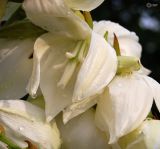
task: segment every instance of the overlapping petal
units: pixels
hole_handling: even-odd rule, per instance
[[[109,129],[110,135],[110,143],[113,143],[117,141],[121,136],[125,135],[138,127],[146,117],[148,114],[152,105],[153,100],[153,96],[151,92],[150,91],[150,87],[146,84],[142,78],[134,75],[130,76],[123,76],[125,77],[118,76],[114,78],[114,80],[110,83],[108,87],[108,91],[104,93],[104,95],[98,103],[96,114],[96,119],[101,119],[101,122],[97,121],[97,125],[101,127],[102,125],[103,127],[104,132],[105,131]]]
[[[144,79],[149,86],[152,92],[152,95],[155,101],[157,107],[160,112],[160,84],[158,82],[151,78],[147,76],[143,76]]]
[[[11,99],[9,98],[15,99],[23,97],[26,93],[26,87],[30,77],[32,69],[32,59],[29,58],[33,51],[33,46],[35,39],[30,38],[32,39],[28,39],[20,40],[21,39],[14,40],[4,39],[0,39],[0,66],[1,70],[0,77],[0,99]]]
[[[142,48],[138,41],[139,39],[137,35],[133,32],[131,32],[117,23],[116,23],[109,21],[99,21],[94,23],[94,27],[93,30],[99,34],[103,36],[106,32],[107,30],[108,34],[108,40],[111,45],[113,45],[114,36],[114,32],[115,33],[118,39],[121,51],[121,54],[125,56],[135,56],[140,58],[141,56]]]
[[[35,24],[43,28],[44,29],[53,33],[57,32],[68,35],[75,39],[84,39],[89,36],[91,31],[87,23],[82,19],[75,14],[74,13],[67,5],[64,0],[35,0],[33,1],[29,0],[25,0],[23,4],[23,6],[28,18]]]
[[[90,10],[92,10],[99,6],[104,0],[65,0],[67,5],[71,8],[75,10],[92,11]]]
[[[64,70],[63,66],[59,68],[56,66],[63,65],[66,60],[65,53],[69,51],[71,51],[75,48],[77,41],[75,41],[65,36],[64,36],[57,34],[52,35],[54,34],[47,33],[38,38],[35,44],[34,49],[35,51],[34,56],[39,58],[38,62],[35,58],[35,62],[39,63],[35,63],[35,70],[33,70],[33,78],[30,79],[31,83],[29,84],[32,84],[30,90],[31,92],[34,91],[36,85],[36,89],[38,89],[38,84],[40,84],[40,87],[42,92],[45,99],[45,102],[47,119],[49,121],[54,117],[62,110],[71,103],[72,96],[75,79],[74,79],[76,75],[72,77],[72,78],[68,85],[67,85],[65,89],[58,85]],[[35,78],[38,78],[37,83],[35,82]]]
[[[84,99],[88,97],[93,96],[96,94],[100,94],[105,86],[107,86],[110,81],[112,80],[116,73],[117,65],[117,59],[115,51],[105,40],[103,37],[93,32],[88,53],[82,65],[76,81],[73,97],[73,101],[76,102],[80,100]]]
[[[14,143],[23,148],[26,148],[27,146],[26,140],[30,141],[35,144],[41,149],[58,149],[60,145],[60,139],[58,130],[54,121],[52,124],[46,123],[45,118],[45,114],[43,110],[27,102],[20,100],[1,100],[0,103],[0,120],[1,124],[5,127],[6,136],[10,138]]]
[[[142,123],[142,124],[139,128],[124,137],[122,137],[119,141],[119,143],[122,149],[139,149],[137,148],[144,149],[150,149],[154,148],[156,149],[160,148],[159,138],[160,130],[160,121],[158,120],[147,120]]]

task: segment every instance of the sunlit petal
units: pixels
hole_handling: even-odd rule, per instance
[[[79,17],[75,15],[71,9],[69,8],[68,7],[63,0],[35,0],[33,1],[29,0],[25,0],[23,4],[23,6],[28,18],[35,24],[43,28],[44,29],[53,33],[58,31],[64,34],[66,34],[74,38],[75,39],[84,39],[90,35],[90,29],[86,22]]]
[[[117,66],[117,59],[116,54],[113,48],[107,43],[103,37],[93,32],[89,50],[87,55],[83,63],[79,73],[77,79],[74,91],[73,100],[74,101],[76,101],[81,100],[93,95],[101,93],[103,88],[108,85],[108,84],[112,79],[114,76],[116,72]]]
[[[7,136],[21,147],[27,147],[27,143],[25,143],[25,140],[31,141],[42,149],[46,148],[47,149],[54,149],[52,148],[58,149],[58,148],[60,144],[59,133],[55,123],[52,124],[46,123],[45,118],[45,114],[43,110],[27,102],[20,100],[1,100],[0,103],[0,120],[1,124],[5,127]]]
[[[153,95],[152,95],[156,103],[158,109],[160,112],[160,84],[158,82],[151,78],[147,76],[143,76],[143,77],[151,89],[151,91]]]
[[[68,51],[73,50],[76,44],[76,42],[65,36],[58,35],[54,34],[54,35],[48,33],[48,34],[43,35],[38,39],[37,40],[35,44],[35,50],[37,51],[37,55],[41,51],[46,51],[40,61],[40,87],[45,100],[45,105],[47,120],[50,121],[54,117],[62,110],[71,103],[71,101],[75,79],[74,78],[76,75],[72,77],[71,81],[68,84],[64,89],[60,86],[57,85],[60,80],[64,70],[64,67],[60,68],[56,68],[57,65],[61,64],[65,61],[66,61],[65,53]]]
[[[103,3],[104,0],[65,0],[67,5],[71,8],[77,10],[90,11],[94,9],[100,5],[102,3]]]
[[[152,105],[153,99],[152,92],[151,94],[150,89],[148,86],[141,77],[135,76],[136,75],[132,75],[130,76],[123,77],[119,76],[115,77],[115,78],[109,85],[109,90],[104,93],[104,97],[98,102],[98,105],[96,115],[97,119],[101,119],[101,124],[97,123],[100,127],[103,126],[103,130],[106,131],[109,127],[110,137],[110,143],[112,143],[116,142],[118,138],[127,134],[138,127],[146,117],[149,112]]]
[[[71,119],[84,112],[90,108],[97,103],[98,97],[92,98],[94,97],[90,98],[74,103],[66,108],[63,112],[63,122],[66,123]]]

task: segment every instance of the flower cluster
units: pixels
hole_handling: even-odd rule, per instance
[[[103,20],[98,22],[93,21],[89,12],[99,6],[105,0],[25,0],[21,2],[25,15],[23,19],[12,22],[13,18],[9,16],[6,24],[0,28],[0,133],[0,147],[6,149],[6,148],[21,149],[25,148],[32,149],[76,149],[145,149],[160,148],[160,146],[157,140],[160,129],[158,120],[147,119],[154,99],[159,111],[160,111],[160,84],[147,75],[151,72],[147,68],[143,67],[140,61],[142,49],[137,34],[126,29],[117,23]],[[2,4],[0,7],[0,20],[5,14],[5,8],[8,0],[2,0]],[[21,10],[21,4],[16,4],[14,15]],[[24,100],[20,99],[25,96]]]

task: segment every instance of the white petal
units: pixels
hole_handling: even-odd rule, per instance
[[[119,76],[115,77],[113,81],[109,84],[109,90],[104,93],[104,96],[98,103],[96,114],[96,119],[101,119],[101,121],[97,121],[97,123],[99,127],[103,126],[102,128],[105,132],[109,127],[110,137],[110,143],[112,143],[116,142],[118,138],[127,134],[138,127],[146,117],[150,110],[152,105],[153,99],[152,93],[150,93],[150,89],[146,83],[144,82],[143,78],[133,75],[124,77]]]
[[[122,55],[129,56],[135,56],[140,58],[142,50],[142,48],[140,44],[138,42],[139,39],[137,35],[133,32],[131,32],[123,27],[117,23],[116,23],[109,21],[102,21],[98,22],[94,22],[94,26],[93,30],[99,34],[103,36],[108,30],[108,40],[111,45],[113,45],[114,37],[114,33],[115,33],[118,39],[120,45],[121,53]]]
[[[158,109],[160,112],[160,84],[158,82],[151,78],[147,76],[143,76],[145,80],[151,89],[152,95],[156,103]]]
[[[67,5],[71,8],[77,10],[90,11],[94,9],[100,5],[102,3],[103,3],[104,0],[65,0]]]
[[[45,149],[58,149],[58,148],[60,144],[59,134],[55,124],[54,122],[53,126],[45,122],[44,116],[45,118],[44,112],[43,110],[27,102],[20,100],[1,100],[0,103],[0,120],[1,124],[5,127],[6,131],[6,135],[9,135],[10,139],[18,143],[17,145],[24,147],[25,143],[24,141],[27,140],[33,142],[33,144],[37,144],[41,149],[47,148]],[[28,117],[25,116],[29,115],[28,116]]]
[[[34,39],[18,40],[12,40],[4,39],[0,39],[0,71],[1,69],[0,78],[0,99],[11,99],[9,98],[15,99],[20,98],[26,94],[26,89],[29,78],[31,74],[32,68],[32,59],[29,59],[30,55],[32,54],[33,50]]]
[[[138,42],[132,39],[125,37],[124,38],[122,37],[118,39],[121,51],[121,54],[125,56],[134,56],[139,58],[141,57],[142,47]]]
[[[8,149],[6,144],[0,141],[0,148],[3,149]]]
[[[131,32],[122,26],[117,23],[109,21],[101,21],[97,22],[94,22],[94,26],[93,30],[97,33],[103,36],[105,36],[103,35],[107,32],[105,31],[108,31],[108,37],[110,42],[112,38],[112,42],[114,38],[114,34],[112,33],[115,33],[118,38],[123,37],[128,37],[133,39],[134,40],[138,41],[139,38],[138,37],[134,32]]]
[[[96,127],[94,119],[94,115],[95,113],[93,109],[91,109],[81,115],[71,120],[71,121],[64,125],[61,119],[63,118],[60,115],[57,119],[57,123],[60,130],[61,135],[62,139],[62,148],[75,149],[110,149],[109,145],[108,144],[108,139],[105,135],[105,134],[98,130]]]
[[[45,99],[45,105],[47,120],[49,121],[54,117],[67,106],[71,103],[71,100],[73,92],[74,82],[76,75],[71,78],[71,80],[68,85],[64,89],[57,85],[60,80],[64,70],[64,68],[55,68],[55,66],[60,64],[66,61],[65,54],[68,51],[73,50],[76,44],[76,41],[74,41],[64,36],[54,34],[54,35],[48,33],[48,34],[43,35],[36,41],[35,45],[35,49],[38,54],[39,50],[43,50],[41,51],[47,51],[40,61],[40,69],[41,67],[40,74],[40,87],[43,95]]]
[[[71,119],[84,112],[90,108],[97,103],[98,98],[92,98],[94,97],[90,98],[74,103],[66,108],[63,112],[63,120],[64,124],[66,123]]]
[[[43,35],[37,39],[34,45],[34,49],[33,62],[33,68],[31,76],[28,84],[27,89],[31,96],[34,96],[32,97],[36,96],[36,93],[38,89],[40,82],[40,66],[41,60],[44,56],[47,51],[48,51],[49,47],[49,45],[45,43],[47,42],[43,40],[43,37],[42,39],[40,38],[46,35],[47,37],[47,34],[45,34]]]
[[[109,81],[110,82],[114,76],[116,72],[117,66],[117,57],[114,49],[107,43],[103,37],[93,32],[92,35],[90,46],[88,53],[82,65],[79,73],[77,79],[74,91],[73,100],[74,101],[82,100],[82,99],[101,93],[103,88],[108,85]]]
[[[128,135],[127,135],[119,140],[119,143],[122,148],[123,149],[159,149],[160,147],[159,136],[160,138],[160,121],[158,120],[146,120],[146,121],[142,123],[142,124],[139,128]]]
[[[35,0],[33,1],[29,0],[25,0],[23,4],[23,6],[27,15],[28,18],[35,24],[43,28],[44,29],[53,33],[58,31],[59,32],[63,33],[61,34],[66,34],[74,38],[75,39],[84,39],[90,35],[90,29],[86,22],[74,14],[72,10],[69,9],[63,0]]]

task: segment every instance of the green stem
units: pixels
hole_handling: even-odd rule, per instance
[[[9,149],[22,149],[19,147],[15,144],[8,138],[6,137],[4,133],[1,133],[0,136],[0,141],[5,142],[3,143],[7,144]]]

